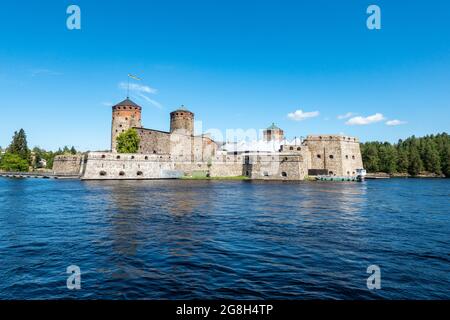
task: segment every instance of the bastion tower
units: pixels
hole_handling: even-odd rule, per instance
[[[180,108],[170,113],[170,133],[175,133],[187,135],[192,136],[194,133],[194,113],[188,110],[182,105]]]
[[[117,104],[112,107],[112,115],[111,148],[112,152],[116,152],[116,139],[118,135],[127,130],[134,127],[138,128],[142,128],[141,121],[141,107],[129,99],[128,98],[123,101]]]

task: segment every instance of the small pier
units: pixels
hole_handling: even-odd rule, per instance
[[[39,179],[37,178],[44,179],[79,179],[80,177],[79,175],[67,174],[57,174],[50,172],[0,172],[0,177],[9,178],[15,178],[19,179],[30,178]]]

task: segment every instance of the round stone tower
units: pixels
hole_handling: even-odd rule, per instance
[[[188,110],[184,106],[180,106],[182,107],[170,113],[170,133],[176,133],[183,134],[192,136],[194,133],[194,113]]]
[[[278,127],[273,123],[272,124],[272,125],[265,130],[263,132],[264,137],[264,141],[268,141],[266,142],[273,141],[282,141],[284,138],[284,134],[283,130]]]
[[[111,143],[111,148],[112,152],[116,152],[116,139],[118,135],[127,130],[134,127],[141,128],[141,107],[129,99],[127,99],[117,104],[112,107],[112,120]]]

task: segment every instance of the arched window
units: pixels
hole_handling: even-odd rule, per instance
[[[320,154],[319,154],[317,154],[317,158],[319,158],[320,160],[321,156]]]
[[[287,177],[287,173],[285,172],[283,172],[281,173],[282,177]]]
[[[137,176],[142,176],[143,174],[143,172],[141,171],[137,171]]]
[[[107,172],[105,171],[100,171],[99,174],[101,176],[106,176],[107,174]]]
[[[297,147],[297,151],[301,151],[301,147]]]
[[[352,157],[353,161],[355,158],[355,156],[353,154]]]
[[[131,159],[135,159],[135,156],[131,156]]]
[[[119,154],[116,158],[116,159],[120,159],[120,158]]]
[[[125,176],[125,172],[124,171],[120,171],[119,174],[121,176]]]
[[[330,160],[331,159],[334,159],[334,156],[333,155],[329,155]]]
[[[347,155],[344,157],[347,159],[349,159],[349,156]]]
[[[145,156],[145,160],[148,160],[148,156]]]
[[[103,155],[100,157],[104,159],[104,158],[107,156]]]
[[[290,147],[290,150],[294,150],[294,147]]]

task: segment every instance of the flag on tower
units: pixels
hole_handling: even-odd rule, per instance
[[[141,81],[139,80],[142,80],[138,77],[131,74],[128,74],[128,78],[129,77],[133,79]]]

